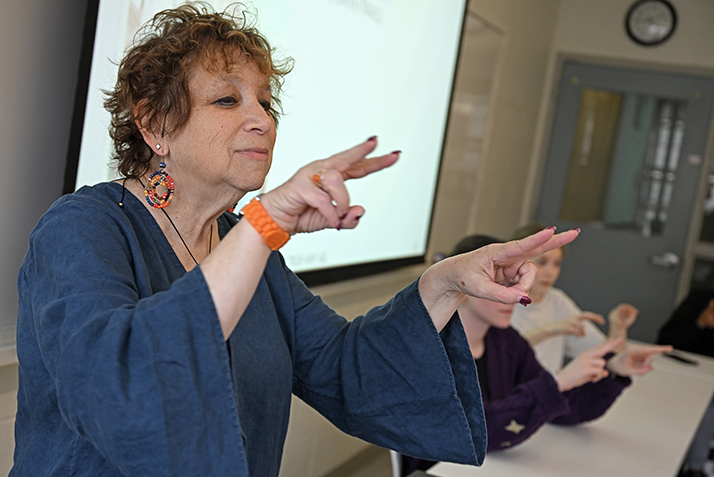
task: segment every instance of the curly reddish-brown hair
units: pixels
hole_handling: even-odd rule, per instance
[[[236,52],[257,65],[261,73],[265,74],[271,86],[272,96],[270,115],[277,121],[281,106],[279,96],[284,77],[293,68],[290,57],[278,63],[272,57],[274,50],[263,36],[252,26],[247,24],[244,9],[241,17],[237,18],[227,10],[215,13],[207,3],[195,2],[159,12],[142,27],[120,65],[116,84],[112,91],[105,91],[106,97],[104,105],[111,115],[110,135],[114,143],[114,159],[120,174],[125,177],[139,177],[147,172],[154,152],[144,141],[137,121],[157,135],[171,134],[187,123],[191,109],[191,100],[188,85],[191,73],[198,63],[209,69],[223,67],[227,69],[233,64]],[[242,5],[234,4],[230,8],[235,11]]]

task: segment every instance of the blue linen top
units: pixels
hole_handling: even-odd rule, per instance
[[[20,296],[17,337],[19,381],[13,476],[211,475],[269,477],[278,475],[293,392],[342,430],[380,446],[425,458],[480,465],[486,450],[486,427],[476,371],[460,321],[454,319],[438,334],[419,296],[417,280],[385,304],[348,323],[309,291],[287,267],[278,251],[271,254],[253,299],[226,344],[200,265],[187,273],[148,210],[134,195],[126,194],[122,209],[118,205],[124,188],[117,183],[104,183],[61,197],[39,221],[17,280]],[[218,219],[221,237],[236,223],[235,217],[226,213]]]

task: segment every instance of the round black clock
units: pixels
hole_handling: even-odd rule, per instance
[[[676,12],[671,3],[666,0],[637,0],[629,9],[625,18],[625,25],[627,33],[632,40],[641,45],[648,46],[654,46],[662,43],[672,36],[675,30],[677,22],[677,17]]]

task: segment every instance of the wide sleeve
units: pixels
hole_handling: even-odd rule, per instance
[[[508,349],[489,350],[489,346],[496,343],[488,343],[486,348],[489,366],[489,382],[492,390],[499,397],[484,401],[484,406],[488,430],[488,452],[502,450],[521,443],[532,435],[544,424],[570,411],[568,400],[558,389],[557,384],[553,376],[538,363],[532,350],[523,339],[522,347],[516,342]],[[511,364],[491,363],[498,358],[503,358],[502,362]],[[499,391],[505,387],[505,395]],[[501,375],[493,372],[498,369]],[[512,381],[514,385],[504,384]]]
[[[93,445],[103,457],[126,475],[249,475],[232,389],[228,358],[218,318],[206,283],[199,267],[172,282],[167,272],[156,259],[141,253],[141,246],[129,223],[121,220],[122,212],[108,213],[106,204],[63,198],[45,215],[31,236],[28,254],[20,274],[21,308],[19,327],[23,337],[17,341],[20,366],[40,356],[42,369],[48,375],[46,386],[57,390],[43,397],[47,403],[55,400],[66,425]]]
[[[291,285],[296,304],[294,393],[317,410],[343,431],[385,448],[426,459],[480,465],[485,457],[486,430],[476,370],[460,320],[454,319],[438,334],[418,293],[418,280],[409,285],[388,302],[349,322],[335,315],[319,298],[315,297],[296,278]]]

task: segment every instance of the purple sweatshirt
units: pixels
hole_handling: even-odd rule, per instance
[[[631,382],[630,378],[612,375],[595,383],[588,383],[564,393],[559,392],[555,378],[539,364],[529,343],[513,328],[499,329],[491,326],[484,339],[487,384],[483,388],[483,401],[488,434],[487,452],[499,451],[521,443],[533,434],[546,422],[569,425],[590,421],[603,415],[619,395]],[[435,463],[403,455],[402,475],[406,476],[416,469],[426,470]],[[479,380],[485,379],[479,374]]]
[[[538,363],[528,342],[514,328],[499,329],[491,327],[484,338],[488,383],[488,396],[484,396],[484,404],[488,433],[488,451],[500,450],[523,442],[546,422],[569,425],[589,421],[602,416],[619,395],[631,382],[630,378],[612,375],[596,383],[588,383],[564,393],[560,392],[553,376]]]

